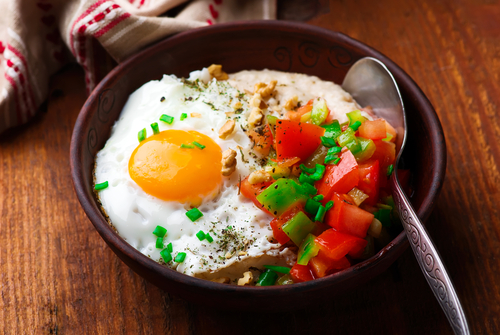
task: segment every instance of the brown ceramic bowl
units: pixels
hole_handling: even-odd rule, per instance
[[[271,69],[315,75],[323,79],[341,83],[349,67],[358,59],[367,56],[375,57],[383,62],[393,74],[399,85],[408,116],[409,137],[405,152],[405,162],[412,170],[414,191],[411,200],[419,217],[425,221],[433,208],[444,179],[446,160],[445,140],[439,120],[431,104],[416,84],[402,69],[381,53],[343,34],[303,24],[273,21],[263,21],[216,25],[178,34],[168,38],[135,55],[115,68],[94,90],[83,107],[76,123],[71,144],[71,167],[74,186],[81,205],[98,232],[118,257],[140,275],[158,287],[191,301],[230,308],[252,308],[258,306],[259,310],[273,306],[272,301],[280,301],[280,306],[301,307],[308,303],[317,303],[365,282],[387,269],[408,246],[405,234],[401,233],[373,257],[336,274],[309,282],[285,286],[263,287],[239,287],[220,284],[187,276],[160,265],[139,252],[122,239],[108,224],[100,210],[92,189],[94,157],[109,137],[111,128],[130,94],[148,81],[160,79],[163,74],[174,74],[178,76],[188,76],[189,72],[215,63],[222,64],[225,71],[230,73],[246,69]]]

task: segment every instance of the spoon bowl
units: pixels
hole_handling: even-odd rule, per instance
[[[418,217],[399,183],[396,167],[390,177],[390,183],[394,201],[406,234],[419,265],[427,281],[450,323],[455,334],[470,334],[464,312],[454,287],[440,256],[424,226]],[[396,159],[393,166],[397,167],[406,142],[407,131],[406,116],[402,99],[396,82],[391,73],[384,64],[375,58],[366,57],[357,61],[349,70],[345,77],[342,85],[343,89],[350,93],[361,106],[371,106],[377,116],[385,119],[397,130],[396,147]]]

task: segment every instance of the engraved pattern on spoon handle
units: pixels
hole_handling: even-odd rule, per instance
[[[453,328],[454,334],[470,334],[465,315],[456,292],[439,254],[422,223],[421,223],[408,200],[393,176],[391,179],[393,197],[406,234],[415,255],[418,263],[429,285]]]

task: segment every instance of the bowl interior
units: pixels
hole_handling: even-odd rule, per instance
[[[231,73],[246,69],[271,69],[316,75],[322,79],[341,83],[349,67],[358,59],[367,56],[375,57],[383,62],[393,74],[400,87],[407,114],[409,134],[405,155],[405,164],[412,170],[414,190],[411,200],[420,218],[425,220],[430,213],[443,182],[446,162],[444,137],[439,121],[431,105],[418,87],[401,69],[385,56],[365,45],[342,34],[302,24],[271,21],[223,24],[182,33],[163,40],[118,66],[96,88],[86,102],[76,123],[71,144],[71,166],[75,190],[83,208],[102,237],[119,257],[135,271],[159,287],[194,301],[199,301],[201,295],[212,304],[222,302],[228,307],[246,308],[258,304],[262,310],[263,299],[272,300],[279,296],[282,302],[294,302],[306,293],[310,302],[315,302],[362,283],[383,271],[408,247],[404,231],[379,253],[370,259],[337,274],[311,282],[282,287],[261,288],[228,286],[186,276],[164,267],[144,256],[121,239],[107,223],[100,211],[92,190],[94,156],[104,145],[110,134],[111,128],[130,94],[148,81],[161,79],[163,74],[173,74],[185,78],[191,71],[205,67],[213,63],[222,64],[225,71]]]

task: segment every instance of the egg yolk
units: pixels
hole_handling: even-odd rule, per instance
[[[128,166],[130,176],[145,192],[153,196],[164,200],[184,203],[199,204],[203,198],[213,195],[217,192],[222,181],[221,171],[222,165],[221,161],[222,155],[221,148],[211,138],[196,131],[166,130],[149,137],[141,142],[131,155]],[[192,146],[194,141],[205,146],[202,150],[196,146],[192,148],[181,148],[182,144]]]

